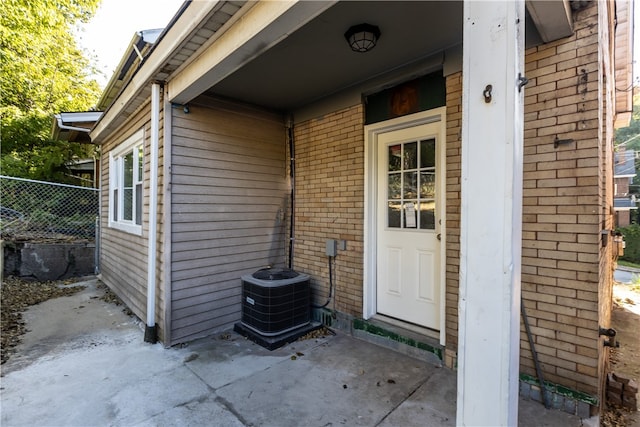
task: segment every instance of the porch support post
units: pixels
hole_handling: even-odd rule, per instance
[[[496,1],[492,3],[464,0],[463,45],[462,158],[459,317],[457,425],[517,426],[519,380],[520,290],[522,212],[523,114],[523,88],[519,90],[519,73],[524,74],[524,1]]]

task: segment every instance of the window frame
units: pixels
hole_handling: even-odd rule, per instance
[[[142,235],[142,230],[144,199],[144,163],[145,157],[144,130],[140,129],[128,138],[109,153],[109,189],[108,224],[110,228],[114,228],[131,234]],[[132,194],[131,206],[131,220],[124,219],[124,164],[125,158],[128,154],[132,154],[133,161],[131,190]],[[117,218],[114,214],[115,207],[117,211]],[[138,190],[141,193],[137,196]]]

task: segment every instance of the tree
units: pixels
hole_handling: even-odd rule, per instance
[[[51,140],[50,133],[53,114],[71,111],[86,111],[95,105],[101,91],[97,81],[90,76],[96,73],[89,60],[78,46],[73,35],[79,24],[88,22],[97,10],[100,0],[1,0],[0,5],[0,98],[0,110],[1,126],[0,131],[2,174],[21,177],[62,182],[67,181],[64,165],[68,161],[88,154],[93,148],[65,142]]]
[[[633,111],[629,126],[616,130],[615,137],[615,145],[626,144],[624,149],[640,151],[640,125],[640,88],[636,87],[634,88],[633,105]],[[637,138],[631,139],[637,136]]]

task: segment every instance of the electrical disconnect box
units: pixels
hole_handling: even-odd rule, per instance
[[[335,257],[337,254],[337,241],[333,239],[330,239],[326,241],[326,255],[329,257]]]

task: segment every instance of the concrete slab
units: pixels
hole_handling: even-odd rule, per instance
[[[456,373],[448,369],[443,368],[435,371],[433,375],[387,417],[378,425],[381,427],[410,426],[424,426],[428,427],[449,426],[455,426],[456,402]]]
[[[172,349],[143,342],[144,331],[136,320],[122,313],[122,308],[99,300],[101,292],[94,281],[87,281],[86,289],[72,296],[51,300],[29,309],[25,316],[29,330],[18,355],[4,365],[0,396],[2,404],[1,426],[104,426],[108,425],[153,426],[336,426],[455,426],[456,373],[452,371],[339,333],[335,336],[296,342],[271,352],[231,331]],[[547,411],[540,403],[521,401],[520,420],[522,426],[580,426],[580,419],[558,411]]]
[[[367,426],[376,425],[432,375],[436,367],[407,356],[400,355],[390,350],[373,346],[340,334],[309,350],[303,355],[283,360],[252,376],[250,380],[231,383],[215,392],[232,404],[236,411],[242,414],[245,420],[252,425],[284,427],[306,425],[360,425]]]
[[[289,360],[296,352],[305,354],[312,348],[326,341],[326,339],[318,339],[299,341],[272,351],[267,350],[235,332],[230,331],[190,343],[186,348],[189,353],[187,357],[189,368],[213,389],[217,389],[236,381],[251,377],[264,370],[282,361]],[[216,364],[224,364],[225,369],[216,369]]]
[[[11,362],[3,366],[3,373],[7,373],[31,363],[46,355],[73,348],[89,348],[104,345],[117,345],[136,340],[141,326],[137,319],[123,314],[123,307],[100,300],[105,291],[99,288],[99,281],[94,278],[75,284],[86,288],[72,297],[50,300],[31,307],[23,313],[23,318],[29,330],[23,337],[17,354],[11,357]]]
[[[164,427],[187,426],[203,426],[245,427],[245,425],[235,416],[226,409],[217,400],[213,395],[209,397],[190,402],[167,410],[141,423],[133,425],[136,427]]]
[[[520,399],[519,404],[518,412],[519,427],[554,427],[577,426],[587,426],[580,418],[557,410],[548,410],[539,402],[531,400]]]

